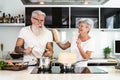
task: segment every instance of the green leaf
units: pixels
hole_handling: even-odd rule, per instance
[[[106,54],[110,54],[111,50],[111,48],[107,47],[104,48],[104,53]]]

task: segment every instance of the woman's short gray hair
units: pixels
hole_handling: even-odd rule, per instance
[[[88,18],[81,18],[78,22],[78,24],[82,22],[83,23],[87,25],[87,27],[92,28],[93,28],[94,24],[93,20],[92,20]]]
[[[46,14],[40,10],[36,10],[32,12],[32,17],[39,15],[44,15],[42,16],[46,17]]]

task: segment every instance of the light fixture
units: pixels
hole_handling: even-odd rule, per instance
[[[24,5],[38,5],[42,4],[47,5],[102,5],[110,0],[20,0],[22,1]]]
[[[84,4],[87,5],[89,4],[88,0],[84,0]]]
[[[42,5],[46,3],[44,1],[40,1],[41,6]]]

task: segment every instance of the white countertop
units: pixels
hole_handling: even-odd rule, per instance
[[[97,66],[100,68],[106,71],[108,71],[108,74],[30,74],[32,70],[34,67],[28,67],[28,68],[27,70],[17,71],[13,71],[1,70],[0,73],[0,80],[114,80],[112,79],[117,80],[119,80],[120,78],[120,70],[114,68],[114,66]]]
[[[95,58],[97,59],[92,59],[88,60],[88,63],[116,63],[116,60],[114,59],[109,59],[97,58],[99,59]],[[23,60],[21,59],[9,59],[13,61],[11,62],[23,62]],[[9,60],[3,60],[7,62]],[[2,60],[1,58],[0,60]]]
[[[117,64],[117,61],[115,59],[90,59],[90,60],[88,60],[88,65],[91,66],[91,64],[95,64],[95,67],[97,65],[98,66],[102,65],[103,67],[104,65],[110,65],[111,66],[111,65],[113,66]],[[12,59],[12,62],[23,62],[23,60],[20,59],[18,60],[18,59]],[[8,60],[4,60],[6,63]],[[57,62],[57,61],[54,61]],[[89,64],[90,64],[90,65]],[[93,66],[93,65],[92,65]]]
[[[91,59],[87,61],[89,62],[87,63],[116,63],[118,62],[114,59]]]

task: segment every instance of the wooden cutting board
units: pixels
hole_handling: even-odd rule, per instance
[[[24,65],[18,66],[14,65],[14,66],[3,67],[2,70],[8,70],[15,71],[19,71],[24,70],[28,68],[28,65]]]

